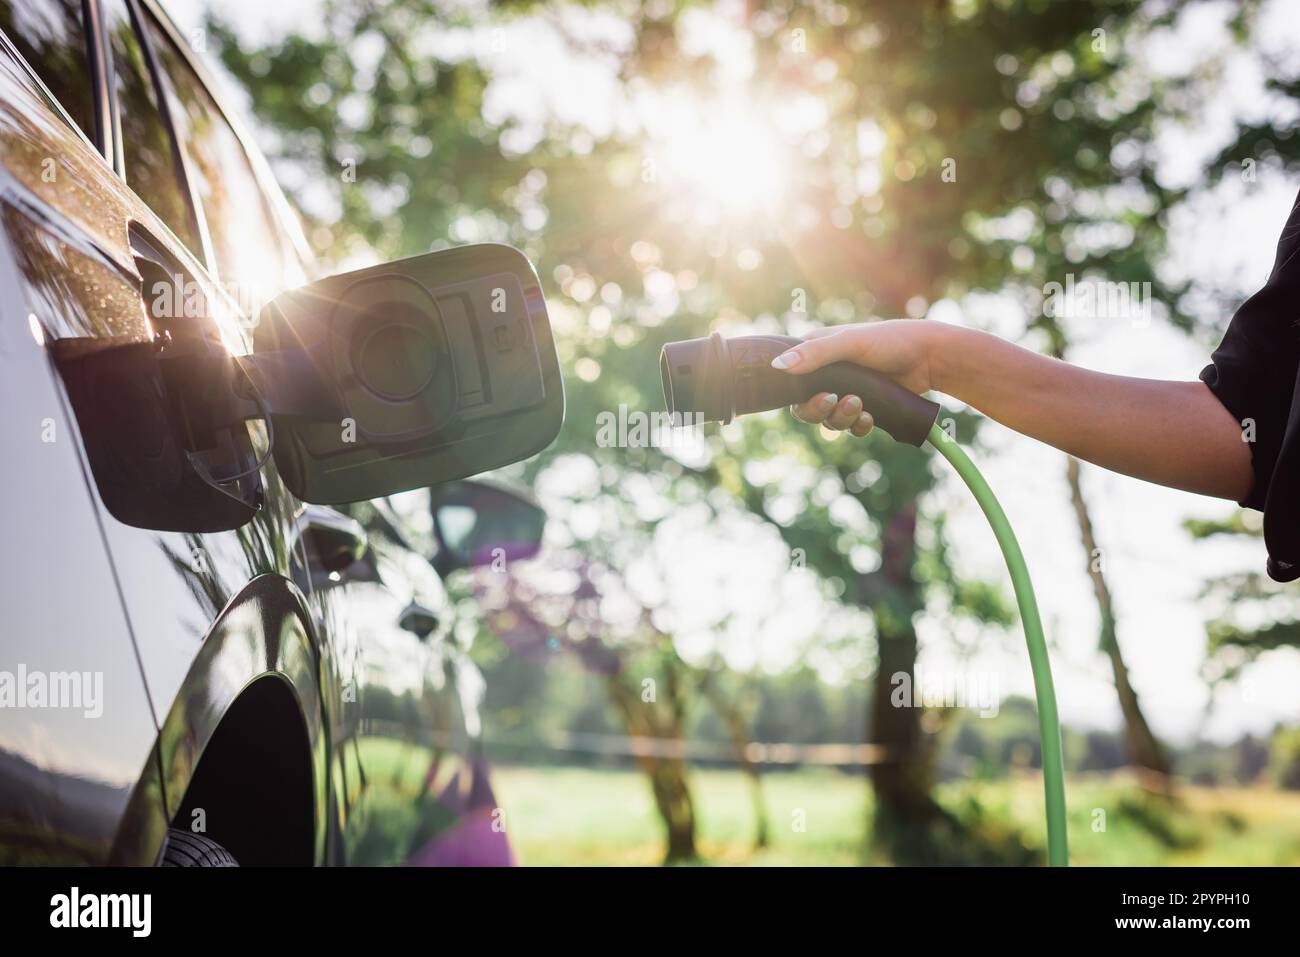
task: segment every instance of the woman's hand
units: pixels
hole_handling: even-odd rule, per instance
[[[932,358],[936,352],[935,343],[945,327],[930,320],[891,320],[823,328],[809,333],[804,342],[779,356],[772,363],[773,367],[794,374],[809,373],[835,361],[849,361],[884,374],[913,392],[920,394],[937,387],[932,374]],[[808,423],[820,423],[833,430],[847,430],[857,436],[866,436],[873,427],[872,417],[863,407],[860,397],[821,393],[790,409],[795,418]]]
[[[1114,471],[1172,487],[1240,501],[1249,495],[1254,478],[1250,445],[1244,440],[1242,427],[1202,381],[1157,381],[1095,372],[1021,348],[988,333],[933,321],[891,320],[823,329],[772,361],[775,368],[802,374],[836,361],[851,361],[884,374],[913,392],[937,391],[950,395],[1008,427],[1072,455]],[[872,420],[858,397],[820,394],[791,410],[798,419],[863,436],[871,430]]]

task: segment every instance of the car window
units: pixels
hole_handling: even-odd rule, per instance
[[[95,135],[93,116],[93,87],[82,20],[82,0],[0,0],[0,28],[73,120],[93,142]]]
[[[117,100],[127,183],[200,259],[204,254],[179,167],[179,158],[161,110],[160,100],[152,79],[141,43],[133,28],[124,0],[105,0],[102,5],[114,66],[114,83]]]
[[[238,283],[240,301],[265,297],[285,286],[285,262],[281,253],[280,236],[246,152],[207,89],[161,27],[149,17],[145,25],[178,108],[174,112],[177,135],[185,145],[189,159],[188,171],[205,214],[215,256],[215,267],[223,284]]]

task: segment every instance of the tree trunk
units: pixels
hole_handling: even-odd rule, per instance
[[[695,817],[692,797],[686,777],[686,767],[683,758],[652,755],[637,755],[636,764],[649,778],[655,805],[665,828],[665,863],[669,864],[692,860],[698,856],[695,840]],[[638,690],[624,683],[619,674],[608,676],[607,685],[611,700],[623,720],[629,736],[662,740],[683,741],[679,701],[670,701],[666,717],[656,703],[642,701]],[[676,698],[677,682],[671,679],[665,682],[665,690],[671,698]]]
[[[665,863],[669,864],[691,860],[697,857],[695,838],[695,819],[692,799],[686,780],[684,761],[680,759],[652,759],[643,765],[650,775],[655,804],[666,827],[666,842]]]
[[[941,817],[947,817],[930,795],[933,779],[933,751],[921,729],[922,708],[893,706],[894,674],[906,673],[911,681],[915,675],[917,640],[911,617],[922,601],[912,573],[915,549],[915,507],[910,504],[890,519],[883,531],[881,575],[886,577],[893,600],[874,606],[879,647],[867,739],[883,749],[884,759],[868,767],[875,798],[874,830],[878,838],[896,846],[899,828],[911,831],[927,829]]]
[[[884,759],[871,765],[869,771],[876,801],[875,828],[878,835],[900,825],[925,828],[934,820],[936,807],[930,796],[931,770],[922,746],[921,709],[917,707],[895,707],[891,700],[895,687],[891,679],[895,674],[906,673],[910,682],[915,672],[917,641],[915,633],[910,624],[894,629],[878,628],[879,657],[869,720],[868,741],[883,748]]]
[[[1147,785],[1167,794],[1171,787],[1171,766],[1166,753],[1145,719],[1120,649],[1112,597],[1104,573],[1100,550],[1097,545],[1088,507],[1081,487],[1079,462],[1073,457],[1067,455],[1067,475],[1071,497],[1085,551],[1088,571],[1100,615],[1099,645],[1109,659],[1125,727],[1125,738],[1130,759],[1136,767],[1155,776]]]
[[[754,850],[760,850],[767,848],[770,844],[770,825],[760,768],[754,762],[750,761],[742,765],[750,783],[751,799],[755,818]]]

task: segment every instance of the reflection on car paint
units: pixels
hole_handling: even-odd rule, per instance
[[[387,563],[382,581],[315,588],[305,547],[291,533],[303,510],[268,465],[263,471],[263,501],[253,521],[233,531],[216,533],[155,532],[119,523],[98,497],[67,397],[44,345],[65,339],[151,338],[131,236],[147,235],[216,301],[224,301],[198,262],[85,141],[51,109],[20,65],[0,49],[0,398],[8,411],[3,428],[13,490],[5,499],[11,559],[0,577],[0,603],[7,611],[0,638],[0,670],[89,671],[103,674],[104,709],[97,720],[70,710],[0,708],[0,863],[153,863],[210,739],[238,696],[265,675],[286,683],[302,713],[313,775],[313,860],[318,863],[512,863],[505,832],[494,829],[486,765],[470,757],[475,750],[477,670],[442,632],[422,641],[396,625],[402,606],[420,589],[431,608],[446,600],[424,558],[408,553]],[[216,309],[204,321],[218,324],[221,341],[247,349],[247,333],[236,310]],[[412,563],[424,563],[426,581],[410,582]],[[264,449],[265,434],[254,426],[253,445]]]

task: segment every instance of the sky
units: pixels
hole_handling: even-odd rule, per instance
[[[1204,625],[1212,610],[1198,596],[1207,578],[1262,565],[1263,551],[1214,542],[1194,543],[1181,527],[1188,516],[1223,517],[1235,506],[1115,476],[1084,464],[1083,479],[1116,605],[1120,642],[1147,717],[1158,735],[1180,743],[1198,736],[1227,741],[1244,732],[1267,733],[1276,723],[1300,724],[1300,652],[1272,651],[1211,700],[1200,670],[1204,660]],[[1063,719],[1075,727],[1117,728],[1120,720],[1108,664],[1096,649],[1098,619],[1065,481],[1063,455],[991,424],[982,429],[978,460],[1017,530],[1038,590]],[[1263,166],[1254,185],[1227,177],[1222,188],[1198,197],[1171,222],[1169,271],[1245,297],[1261,285],[1272,263],[1274,245],[1300,183]],[[489,119],[536,118],[548,112],[586,124],[597,137],[619,123],[620,91],[607,63],[575,61],[547,26],[523,22],[478,54],[495,69],[485,108]],[[1229,140],[1235,120],[1282,108],[1262,92],[1269,63],[1300,73],[1300,41],[1287,0],[1266,2],[1259,46],[1233,55],[1189,123],[1157,130],[1161,180],[1172,186],[1186,184],[1202,159],[1215,153]],[[1158,378],[1195,379],[1215,343],[1192,340],[1160,324],[1102,319],[1078,331],[1073,361],[1102,371]],[[727,638],[728,660],[737,666],[782,667],[805,636],[803,602],[813,602],[807,581],[782,584],[777,612],[738,624],[751,634]],[[996,671],[1002,694],[1033,694],[1028,665],[1018,631],[986,641],[972,658],[958,660],[937,619],[921,623],[922,669]],[[1227,42],[1223,25],[1231,3],[1195,7],[1173,30],[1153,38],[1140,53],[1146,67],[1161,74],[1182,72]],[[965,573],[1006,582],[997,546],[968,493],[951,478],[939,493],[953,505],[949,521],[956,559]],[[246,38],[260,43],[313,23],[315,0],[214,0]],[[731,27],[725,6],[696,15],[689,42],[714,50],[729,70],[745,73],[748,40]],[[932,306],[932,317],[1013,333],[1024,325],[1012,305],[992,300]],[[752,590],[785,567],[786,556],[769,536],[747,546],[741,529],[733,565]],[[708,600],[688,583],[710,581],[716,560],[694,566],[685,557],[674,570],[685,604]],[[626,30],[613,17],[573,12],[579,27],[619,43]],[[208,0],[164,0],[182,29],[196,28]],[[522,152],[529,146],[526,130],[513,145]],[[511,54],[526,43],[528,57]]]

